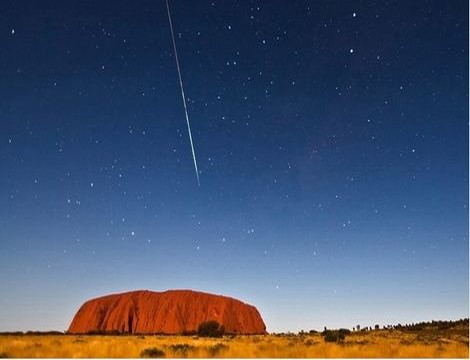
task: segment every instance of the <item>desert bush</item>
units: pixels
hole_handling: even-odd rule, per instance
[[[324,335],[324,341],[327,342],[334,342],[341,341],[341,340],[338,335],[338,334],[332,331],[326,330],[328,331],[324,331],[323,337]],[[343,335],[343,339],[344,341],[344,337]]]
[[[165,352],[162,350],[155,347],[151,347],[153,348],[147,348],[143,350],[140,354],[140,357],[145,358],[161,358],[165,357]]]
[[[198,335],[202,337],[222,337],[225,331],[224,327],[217,322],[218,321],[210,320],[212,321],[207,321],[200,324],[198,328]]]
[[[221,343],[216,343],[218,344],[213,345],[208,348],[208,351],[211,357],[213,357],[217,356],[219,352],[224,350],[228,350],[229,346],[226,345]]]
[[[346,335],[350,334],[350,330],[346,329],[341,329],[337,330],[325,330],[322,332],[325,342],[341,342],[345,340]]]
[[[182,357],[188,356],[187,355],[187,353],[195,349],[197,347],[184,343],[180,344],[173,344],[168,346],[168,348],[172,350],[175,353]]]
[[[56,335],[64,335],[64,333],[59,331],[28,331],[24,334],[29,335],[47,336]]]

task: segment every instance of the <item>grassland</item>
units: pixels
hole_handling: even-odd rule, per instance
[[[144,336],[132,335],[113,336],[109,335],[0,335],[0,357],[45,358],[120,358],[155,357],[178,358],[260,358],[378,358],[382,357],[391,358],[469,358],[468,327],[442,330],[427,329],[418,331],[388,330],[380,330],[353,332],[340,342],[326,342],[320,333],[308,334],[296,334],[245,336],[214,338],[202,338],[195,336],[160,336],[148,335]]]

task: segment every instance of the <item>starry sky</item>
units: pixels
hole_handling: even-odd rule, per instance
[[[197,184],[164,1],[45,1],[5,0],[0,15],[0,277],[0,331],[66,329],[80,304],[91,297],[137,289],[193,289],[232,296],[257,306],[271,332],[390,324],[469,317],[468,167],[468,1],[346,1],[170,0],[170,5],[201,183]]]

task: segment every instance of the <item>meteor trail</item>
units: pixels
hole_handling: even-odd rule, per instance
[[[186,119],[189,137],[192,153],[193,159],[198,185],[200,187],[200,183],[198,170],[195,152],[193,143],[191,130],[185,97],[183,85],[180,68],[177,52],[174,34],[171,15],[170,13],[170,9],[168,0],[166,0],[166,4],[171,33],[172,40],[176,63],[179,80],[183,102],[185,115]]]

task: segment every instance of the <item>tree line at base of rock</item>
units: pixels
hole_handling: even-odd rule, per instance
[[[469,327],[469,318],[467,318],[451,321],[434,321],[406,324],[389,325],[381,327],[384,330],[417,331],[431,329],[444,330],[459,326]],[[224,326],[215,321],[207,321],[200,324],[196,331],[184,332],[180,335],[207,337],[220,337],[224,335],[229,335],[233,337],[236,333],[226,333]],[[347,335],[352,332],[348,329],[344,329],[332,330],[325,327],[321,335],[323,335],[326,341],[343,341]],[[52,331],[14,331],[10,332],[0,332],[0,335],[14,336],[29,335],[68,335],[68,332]],[[108,331],[92,331],[87,333],[87,335],[104,335],[115,336],[138,335],[169,335],[164,333],[142,333],[134,334],[127,332],[116,330]],[[379,324],[372,327],[361,327],[358,325],[353,327],[353,331],[365,331],[380,330]],[[309,334],[319,334],[320,332],[315,330],[305,331],[301,330],[297,335],[302,336]],[[273,333],[270,335],[279,336],[292,336],[297,334],[289,332],[290,333]]]
[[[224,326],[218,323],[217,321],[212,320],[201,323],[198,327],[197,331],[190,331],[184,332],[180,335],[188,336],[195,335],[202,337],[221,337],[226,334]],[[116,330],[109,331],[92,331],[87,333],[87,335],[110,335],[114,336],[121,335],[129,335],[132,333]],[[165,334],[154,333],[148,334],[139,334],[140,335],[167,335]],[[227,334],[230,335],[236,335],[234,334]]]

